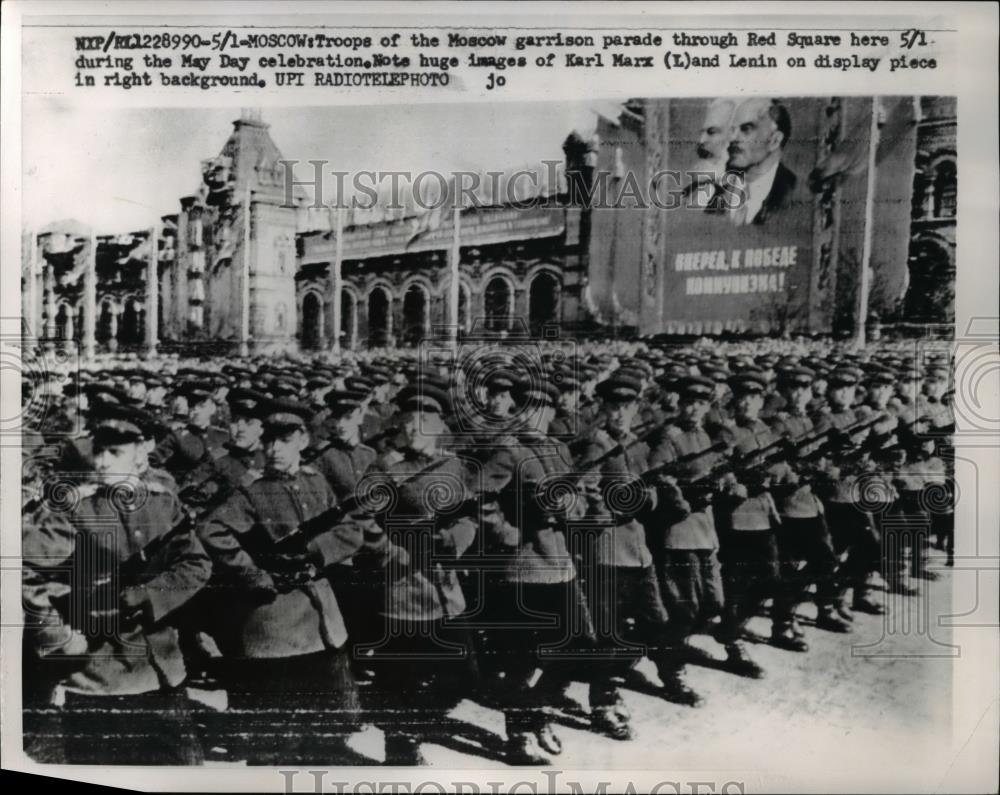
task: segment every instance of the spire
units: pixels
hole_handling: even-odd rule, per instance
[[[243,108],[239,119],[233,122],[233,131],[222,150],[221,156],[229,160],[235,195],[241,195],[248,187],[259,197],[267,196],[282,202],[285,183],[284,167],[281,163],[283,156],[271,137],[268,124],[264,122],[261,110],[257,108]]]

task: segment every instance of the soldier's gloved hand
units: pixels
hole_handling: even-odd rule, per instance
[[[759,496],[771,488],[771,476],[765,471],[757,471],[744,476],[745,486],[749,496],[754,497]]]
[[[126,587],[123,591],[120,598],[120,620],[122,629],[131,629],[143,623],[148,617],[149,599],[145,588],[139,587]]]
[[[314,569],[311,571],[289,572],[277,572],[272,575],[274,582],[276,591],[278,594],[290,592],[311,582],[315,579],[316,573]]]
[[[313,560],[311,554],[305,551],[300,550],[298,551],[278,552],[271,555],[269,569],[274,572],[294,574],[299,573],[306,572],[314,568]]]
[[[689,515],[692,511],[692,507],[685,498],[676,480],[672,477],[666,476],[663,481],[663,485],[658,488],[660,505],[683,516]]]
[[[249,592],[249,599],[252,604],[257,605],[265,605],[274,602],[279,593],[277,587],[272,583],[269,585],[263,585],[252,588]]]
[[[66,642],[53,649],[52,653],[67,657],[80,656],[87,654],[89,650],[89,642],[84,634],[77,629],[71,628],[69,630],[70,634]]]
[[[659,492],[660,497],[666,499],[683,499],[677,479],[674,477],[665,473],[660,473],[656,478],[654,482]]]
[[[694,511],[701,511],[708,507],[713,501],[715,495],[715,491],[709,484],[697,484],[691,488],[688,501]]]

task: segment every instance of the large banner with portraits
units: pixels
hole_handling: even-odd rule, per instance
[[[667,130],[665,159],[673,179],[680,179],[680,206],[663,212],[663,245],[659,280],[644,283],[642,332],[659,331],[687,333],[717,333],[723,331],[773,331],[788,323],[798,326],[801,314],[808,311],[810,275],[813,269],[814,199],[806,182],[816,163],[821,132],[822,103],[808,98],[779,101],[774,99],[676,99],[661,111],[660,125]]]
[[[595,209],[590,269],[591,301],[599,317],[637,328],[641,334],[828,333],[838,324],[852,323],[862,264],[867,258],[872,306],[881,311],[892,307],[905,290],[915,149],[915,104],[913,98],[820,98],[716,97],[632,101],[617,120],[604,120],[597,126],[600,145],[598,173],[610,174],[611,196],[623,197],[618,208]],[[643,206],[629,200],[627,183],[635,173],[650,191]]]

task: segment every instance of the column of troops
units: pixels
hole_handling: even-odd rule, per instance
[[[930,543],[953,555],[950,361],[946,358],[918,364],[887,344],[852,353],[832,345],[762,342],[666,349],[618,342],[581,344],[574,358],[554,355],[540,342],[535,371],[515,354],[491,348],[465,365],[393,354],[336,361],[214,359],[189,368],[165,361],[45,377],[25,388],[45,413],[24,436],[23,556],[25,737],[35,758],[75,763],[196,764],[216,745],[253,764],[328,764],[351,759],[347,736],[372,724],[383,731],[386,764],[421,764],[421,743],[449,730],[448,714],[463,697],[503,711],[506,738],[497,738],[497,756],[512,764],[545,765],[563,750],[552,721],[563,709],[615,740],[635,737],[620,689],[628,685],[694,709],[703,702],[684,677],[700,654],[688,640],[709,633],[725,648],[725,669],[752,680],[766,676],[747,641],[766,642],[793,655],[807,653],[811,633],[850,633],[856,613],[883,614],[888,593],[913,595],[937,574],[926,566]],[[195,687],[225,693],[213,722],[189,700]],[[566,691],[572,682],[586,682],[590,704],[574,706]],[[770,636],[755,636],[746,625],[758,614],[770,621]]]

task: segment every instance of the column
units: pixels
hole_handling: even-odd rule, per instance
[[[109,329],[108,350],[113,353],[117,351],[118,347],[118,320],[119,308],[116,303],[112,302],[108,304],[109,314]]]
[[[50,348],[57,335],[56,321],[55,278],[52,263],[46,260],[43,266],[43,287],[45,306],[45,321],[44,336],[49,342]]]
[[[154,226],[150,231],[150,249],[147,266],[145,314],[145,348],[147,355],[154,357],[157,355],[158,339],[158,321],[159,283],[158,268],[159,250],[158,229]]]
[[[324,298],[319,297],[318,328],[318,337],[317,342],[318,350],[325,350],[327,346],[326,339],[326,303]],[[339,344],[336,349],[339,350]]]
[[[249,353],[251,332],[251,289],[250,285],[251,273],[250,263],[251,253],[251,190],[248,185],[243,198],[243,235],[241,255],[240,304],[240,330],[239,357],[247,357]]]
[[[340,197],[338,197],[338,206],[335,211],[334,225],[335,229],[335,259],[333,265],[333,292],[332,321],[333,331],[332,346],[335,353],[339,354],[341,349],[342,306],[343,294],[343,246],[344,224],[344,209],[340,204]]]
[[[925,171],[921,200],[922,218],[931,218],[935,216],[934,199],[934,176],[933,172],[927,173]]]
[[[84,281],[82,309],[83,315],[82,343],[83,357],[85,361],[92,361],[95,353],[96,331],[96,267],[97,245],[96,235],[91,232],[87,254],[88,258]]]
[[[511,321],[507,328],[517,331],[530,328],[529,321],[528,290],[523,281],[519,280],[515,282],[512,303]]]
[[[63,330],[65,339],[70,344],[74,339],[74,311],[67,303],[66,308],[66,316],[65,325]]]
[[[37,237],[34,230],[30,230],[28,243],[29,249],[29,254],[26,304],[23,321],[23,325],[29,335],[37,336],[39,332],[38,323],[39,318],[36,313],[37,301],[37,290],[38,286],[36,282],[37,266]]]

